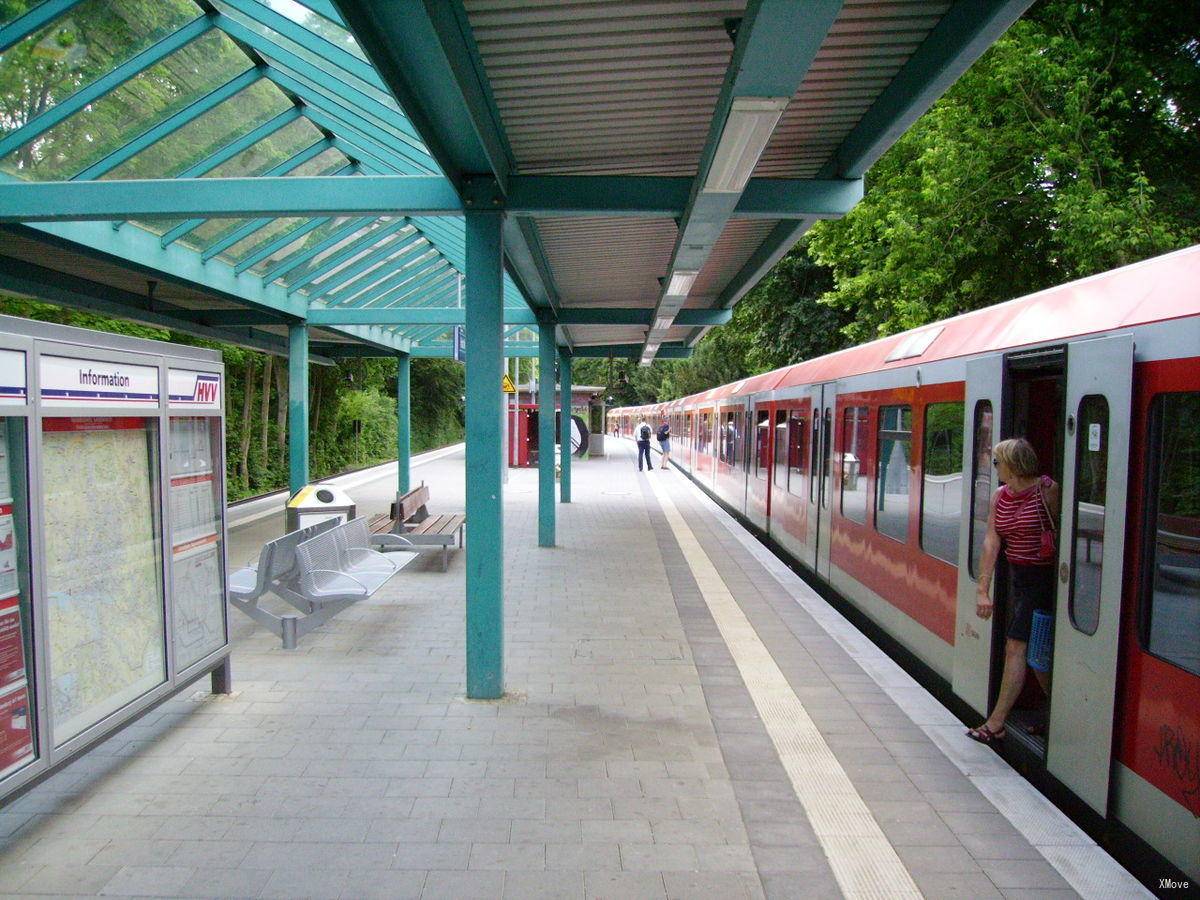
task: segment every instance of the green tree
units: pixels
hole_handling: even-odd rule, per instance
[[[1200,239],[1200,155],[1196,140],[1200,94],[1199,46],[1194,5],[1156,1],[1137,4],[1043,0],[1009,30],[870,170],[865,200],[841,221],[817,223],[810,241],[816,261],[833,269],[835,282],[826,299],[855,317],[843,330],[857,342],[892,333],[1178,248]]]

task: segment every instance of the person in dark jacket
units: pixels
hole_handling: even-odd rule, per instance
[[[670,443],[670,424],[668,419],[664,418],[657,432],[656,436],[660,446],[660,450],[662,459],[660,468],[664,469],[668,469],[669,457],[671,448]]]
[[[638,470],[643,471],[643,455],[645,460],[645,466],[647,470],[654,470],[650,455],[650,443],[652,435],[652,429],[643,418],[634,429],[634,435],[638,450]]]

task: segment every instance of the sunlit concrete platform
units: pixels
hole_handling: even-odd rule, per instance
[[[506,491],[506,699],[491,704],[464,701],[464,555],[453,554],[448,574],[429,556],[409,566],[373,599],[341,613],[290,650],[234,612],[233,696],[216,698],[201,690],[166,704],[0,812],[0,894],[249,897],[804,897],[859,896],[996,897],[1136,896],[1142,888],[990,752],[967,741],[952,717],[675,471],[638,474],[631,449],[617,442],[609,459],[575,464],[573,504],[559,507],[558,548],[537,549],[537,472],[513,471]],[[438,512],[463,509],[463,460],[454,455],[413,472],[430,485]],[[230,559],[238,563],[277,527],[268,521],[232,534]],[[367,515],[386,504],[391,485],[365,485],[354,495]]]

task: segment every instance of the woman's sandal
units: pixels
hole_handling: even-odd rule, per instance
[[[999,730],[993,731],[987,727],[986,722],[975,728],[967,731],[965,735],[973,740],[986,745],[990,745],[1003,740],[1006,736],[1006,728],[1002,726]]]

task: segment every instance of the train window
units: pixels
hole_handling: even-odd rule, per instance
[[[1200,392],[1157,394],[1151,408],[1149,469],[1151,481],[1145,523],[1142,635],[1148,651],[1193,673],[1200,674]]]
[[[1077,413],[1075,490],[1073,567],[1068,610],[1073,627],[1086,634],[1095,634],[1099,621],[1105,516],[1109,413],[1107,400],[1102,395],[1088,395],[1081,399]]]
[[[961,510],[961,494],[963,478],[963,441],[965,406],[963,402],[930,403],[925,409],[922,462],[923,471],[920,522],[920,544],[925,553],[952,564],[956,564]]]
[[[823,463],[823,470],[821,482],[821,508],[828,508],[831,491],[832,452],[832,409],[826,408],[823,415],[822,432],[822,439],[824,448]]]
[[[911,406],[884,406],[879,409],[878,434],[878,454],[876,458],[876,529],[881,533],[902,542],[907,542],[910,481],[909,477],[911,454]]]
[[[972,455],[971,506],[969,572],[972,578],[977,578],[991,505],[992,483],[991,455],[993,431],[993,410],[990,400],[979,400],[975,405],[972,431],[973,439]]]
[[[780,487],[785,486],[787,479],[787,418],[788,414],[786,410],[777,410],[775,414],[773,461],[774,468],[773,477],[773,485]]]
[[[788,423],[788,445],[787,458],[788,472],[787,481],[788,491],[794,495],[803,497],[804,491],[804,469],[805,449],[804,445],[806,434],[804,419],[796,412],[792,412],[789,416]]]
[[[841,443],[841,511],[843,516],[853,521],[863,524],[867,522],[868,478],[861,468],[869,439],[867,407],[849,407],[844,410]]]
[[[772,432],[771,431],[770,415],[768,411],[760,409],[756,412],[757,422],[755,428],[755,475],[757,479],[766,480],[768,471]]]

